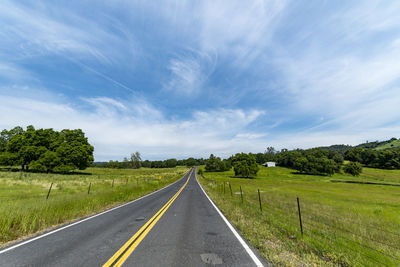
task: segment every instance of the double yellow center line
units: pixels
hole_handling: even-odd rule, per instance
[[[145,237],[158,221],[175,200],[186,186],[191,176],[193,169],[189,173],[188,178],[184,185],[180,189],[157,213],[137,232],[108,260],[102,267],[117,266],[121,266]]]

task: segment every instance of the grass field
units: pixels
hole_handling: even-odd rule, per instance
[[[90,168],[84,171],[66,175],[54,174],[11,172],[1,168],[0,175],[0,246],[4,246],[7,242],[80,218],[137,198],[160,188],[177,180],[188,170],[184,167],[166,169],[150,169],[146,168],[136,169],[114,169]],[[51,183],[53,183],[52,190],[48,200],[46,198]],[[90,194],[88,192],[91,183]]]
[[[342,174],[336,174],[332,176],[302,175],[285,168],[268,168],[262,167],[255,179],[234,178],[233,171],[218,173],[204,173],[205,178],[198,177],[206,191],[224,213],[250,242],[269,261],[279,266],[400,266],[400,187],[338,183],[333,183],[329,180],[375,181],[400,184],[400,170],[383,170],[364,168],[361,177],[354,177]],[[296,197],[300,197],[300,202],[304,235],[300,234],[300,227]],[[262,212],[259,207],[258,188],[261,196]],[[240,193],[240,185],[243,192],[243,204]],[[232,189],[231,197],[229,183]]]

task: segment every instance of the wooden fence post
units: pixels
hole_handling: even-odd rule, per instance
[[[231,196],[232,197],[233,196],[232,189],[230,182],[229,181],[229,185]]]
[[[241,186],[240,187],[241,200],[243,204],[243,195]]]
[[[90,194],[91,184],[91,182],[90,182],[88,190],[88,194]]]
[[[49,189],[46,199],[47,200],[48,199],[52,188],[53,182],[52,182]]]
[[[299,197],[297,197],[297,201],[298,211],[299,219],[301,234],[303,238],[303,228],[302,224],[301,211],[300,206]]]
[[[262,207],[261,200],[260,191],[258,188],[258,194],[259,204],[260,210],[262,213]]]

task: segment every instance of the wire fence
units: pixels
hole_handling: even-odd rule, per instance
[[[371,224],[366,223],[361,220],[354,220],[355,214],[337,216],[332,208],[329,215],[323,211],[331,209],[327,206],[307,199],[303,202],[301,198],[270,192],[264,192],[259,189],[250,189],[244,184],[238,182],[220,181],[210,179],[202,175],[208,183],[208,187],[220,195],[226,200],[243,209],[244,212],[249,212],[249,209],[258,210],[260,220],[266,221],[269,226],[274,228],[289,238],[295,238],[301,245],[305,246],[322,258],[327,254],[336,253],[348,257],[343,266],[348,262],[352,265],[393,266],[400,266],[400,229],[396,232],[398,226],[391,229],[385,229],[375,223]]]

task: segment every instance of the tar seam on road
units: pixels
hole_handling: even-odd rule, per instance
[[[138,231],[111,257],[102,267],[117,266],[122,266],[122,265],[132,253],[135,249],[150,231],[155,225],[167,210],[177,198],[186,186],[193,172],[193,168],[188,177],[188,178],[184,185],[180,189],[157,213]]]
[[[178,179],[178,180],[158,190],[141,197],[124,204],[110,209],[94,215],[89,217],[67,225],[52,231],[27,240],[17,244],[9,247],[2,250],[0,250],[0,254],[2,254],[6,252],[16,248],[32,242],[39,239],[63,230],[81,223],[89,220],[107,213],[131,204],[140,200],[147,197],[159,192],[173,185],[181,180],[182,179]],[[189,171],[182,177],[184,177],[191,171]]]
[[[243,247],[256,265],[256,266],[260,267],[264,266],[258,258],[250,248],[240,235],[234,228],[222,213],[214,203],[209,197],[200,184],[197,179],[197,174],[196,176],[196,180],[199,185],[201,189],[212,205],[217,211],[227,225],[228,227],[233,233]]]

